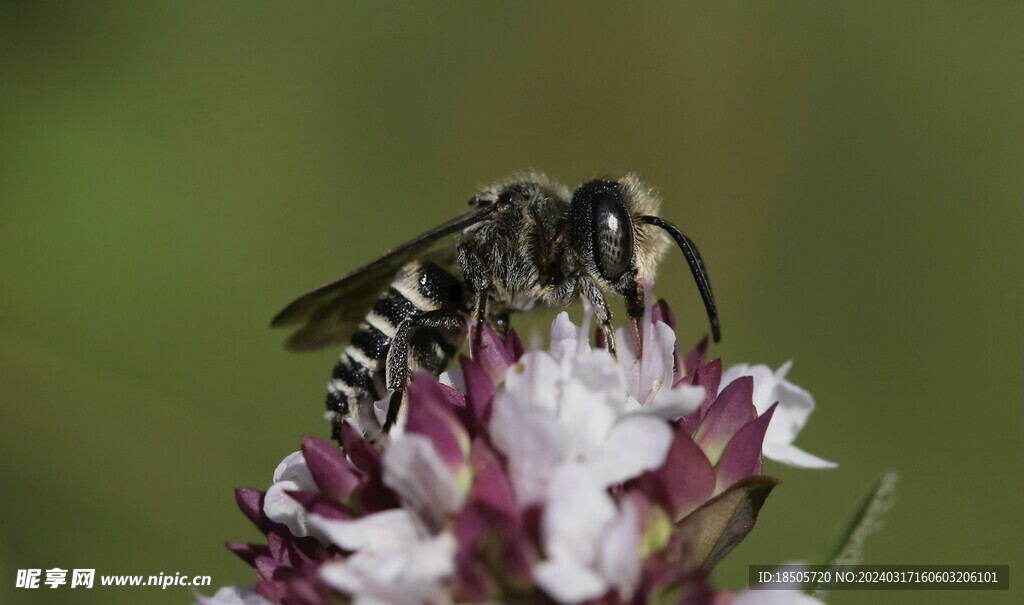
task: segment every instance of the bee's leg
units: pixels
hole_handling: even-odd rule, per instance
[[[395,336],[392,340],[386,358],[386,387],[390,390],[403,389],[409,375],[409,365],[408,360],[410,341],[412,331],[419,328],[429,328],[454,332],[464,330],[464,320],[462,315],[456,311],[442,309],[414,315],[403,320],[397,327]]]
[[[398,326],[387,353],[385,364],[385,380],[387,389],[394,391],[391,397],[383,431],[387,432],[397,419],[403,399],[405,388],[410,374],[409,359],[410,340],[414,329],[427,328],[456,332],[463,331],[465,326],[463,317],[459,312],[446,309],[440,309],[411,316],[403,320]]]
[[[477,293],[490,290],[491,282],[476,250],[468,242],[461,242],[457,248],[457,261],[465,279],[472,292]]]
[[[575,299],[581,284],[583,273],[578,272],[567,277],[560,282],[556,283],[552,289],[547,293],[544,302],[550,306],[568,306]]]
[[[479,350],[481,344],[483,327],[487,317],[487,311],[488,293],[485,291],[480,291],[475,294],[474,307],[474,320],[475,328],[473,332],[473,340],[471,350]]]
[[[581,278],[580,283],[583,294],[593,307],[596,319],[600,322],[600,328],[605,338],[607,349],[613,357],[617,357],[617,350],[614,329],[611,323],[611,313],[606,300],[596,283],[592,279],[586,278]]]
[[[382,427],[382,433],[387,434],[396,421],[404,398],[404,389],[395,389],[389,400],[385,421]]]
[[[611,322],[611,313],[607,303],[597,284],[582,271],[578,271],[555,285],[545,299],[545,303],[551,306],[570,304],[579,292],[583,294],[594,310],[595,316],[600,323],[600,328],[604,336],[607,349],[613,356],[617,356],[616,340]]]
[[[481,340],[483,325],[487,318],[487,305],[491,284],[482,262],[475,248],[465,241],[457,246],[457,260],[466,282],[473,294],[473,313],[475,328],[471,350],[479,348]]]
[[[620,291],[625,300],[631,331],[639,358],[643,356],[643,340],[641,332],[642,320],[645,313],[645,297],[644,290],[640,283],[635,279],[630,279],[625,289]]]

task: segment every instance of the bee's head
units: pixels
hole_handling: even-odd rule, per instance
[[[650,225],[639,222],[639,216],[657,212],[658,199],[654,192],[643,187],[635,176],[629,175],[617,180],[597,179],[585,182],[575,190],[569,210],[569,235],[572,247],[578,256],[583,268],[592,279],[605,289],[613,291],[624,297],[630,317],[643,316],[643,291],[637,280],[652,277],[658,261],[665,248],[665,242]]]
[[[717,309],[701,259],[692,242],[675,227],[657,216],[660,201],[655,191],[643,184],[637,176],[629,174],[617,180],[595,179],[581,184],[573,195],[569,210],[568,227],[570,243],[586,273],[602,288],[616,292],[624,298],[630,318],[635,320],[644,314],[644,295],[640,280],[652,280],[659,261],[667,246],[662,230],[675,239],[690,266],[706,307],[715,341],[719,340]]]

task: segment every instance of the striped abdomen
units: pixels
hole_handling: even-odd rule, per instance
[[[361,414],[372,414],[373,403],[387,396],[386,379],[386,360],[393,341],[404,321],[415,321],[417,316],[430,312],[445,311],[455,314],[463,311],[464,302],[461,281],[434,263],[414,261],[402,266],[389,288],[381,295],[353,335],[350,343],[340,356],[328,385],[326,404],[332,423],[332,435],[337,441],[342,421],[349,416],[358,419]],[[457,351],[465,336],[465,329],[453,330],[418,328],[409,333],[409,353],[407,366],[409,370],[424,369],[436,375],[440,373]]]

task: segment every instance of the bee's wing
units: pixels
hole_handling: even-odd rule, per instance
[[[493,212],[493,205],[457,217],[395,248],[368,264],[321,286],[296,299],[276,315],[271,322],[272,327],[299,326],[285,344],[290,349],[299,351],[316,349],[348,340],[369,309],[380,295],[390,284],[392,276],[404,265],[417,257],[450,266],[454,261],[454,251],[451,246],[442,246],[444,238],[487,218]]]

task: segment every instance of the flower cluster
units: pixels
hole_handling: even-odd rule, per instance
[[[792,445],[815,405],[808,393],[785,380],[788,364],[774,372],[764,366],[736,366],[724,372],[718,360],[706,360],[706,341],[683,358],[677,349],[671,310],[661,301],[646,316],[637,334],[620,330],[618,358],[590,344],[589,313],[579,327],[561,313],[551,328],[550,350],[525,351],[513,332],[504,340],[486,326],[459,369],[437,379],[422,372],[413,375],[397,425],[374,445],[351,423],[341,427],[341,448],[312,436],[281,463],[267,492],[242,489],[236,492],[239,507],[266,536],[266,544],[227,544],[257,571],[256,589],[224,589],[201,604],[306,605],[339,601],[361,604],[520,603],[744,603],[749,595],[714,594],[706,582],[707,572],[753,528],[758,512],[777,481],[762,474],[762,456],[799,467],[834,466]]]

